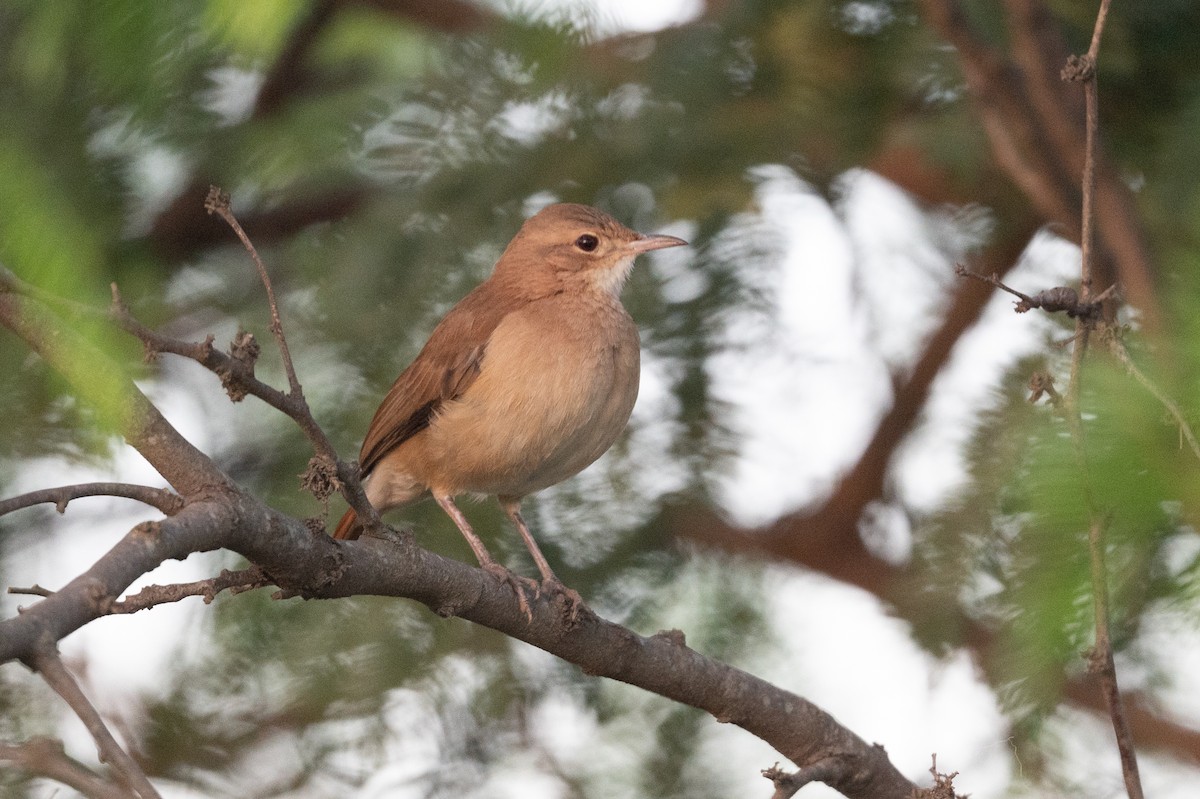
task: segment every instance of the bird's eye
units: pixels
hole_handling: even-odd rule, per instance
[[[592,252],[599,246],[599,240],[595,235],[589,234],[582,234],[576,239],[574,243],[577,248],[585,252]]]

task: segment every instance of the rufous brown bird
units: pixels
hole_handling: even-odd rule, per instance
[[[494,495],[520,533],[542,576],[542,585],[533,584],[534,595],[545,589],[566,596],[575,615],[583,600],[560,582],[536,544],[519,510],[522,498],[574,476],[605,452],[625,428],[639,391],[639,332],[618,296],[638,254],[687,243],[673,236],[639,234],[594,207],[555,203],[528,219],[499,258],[490,277],[455,305],[438,324],[419,355],[396,379],[368,427],[359,457],[367,498],[381,513],[431,494],[464,535],[482,568],[511,584],[527,617],[530,609],[519,579],[494,560],[453,500],[461,494]],[[363,530],[352,508],[343,516],[333,535],[339,539],[356,539]]]

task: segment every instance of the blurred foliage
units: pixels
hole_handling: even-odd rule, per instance
[[[994,165],[953,58],[906,0],[832,0],[714,3],[706,16],[653,35],[598,36],[584,12],[512,13],[458,34],[343,3],[285,85],[285,103],[256,109],[253,96],[317,5],[306,1],[8,1],[0,7],[0,263],[45,290],[101,308],[115,280],[140,319],[193,339],[213,331],[222,345],[242,326],[266,341],[269,318],[255,274],[225,231],[208,240],[200,203],[176,205],[181,193],[217,183],[231,193],[274,274],[301,377],[318,415],[343,452],[351,452],[384,389],[417,352],[436,319],[484,276],[522,218],[551,198],[597,204],[642,230],[688,219],[696,290],[668,297],[672,273],[660,260],[635,272],[625,296],[667,395],[597,469],[530,502],[531,517],[558,572],[605,614],[645,631],[679,626],[699,651],[742,664],[780,633],[765,622],[759,564],[683,551],[658,521],[669,503],[709,503],[740,447],[710,369],[748,309],[772,309],[775,298],[748,275],[780,249],[755,221],[755,168],[785,167],[838,207],[838,180],[848,170],[917,153],[965,201],[985,205],[996,240],[1011,234],[1027,204]],[[219,795],[342,795],[370,780],[379,794],[401,785],[428,797],[482,794],[491,775],[520,767],[552,778],[565,796],[725,796],[726,766],[703,754],[708,725],[697,712],[590,678],[494,633],[396,601],[274,602],[261,592],[221,599],[208,615],[208,642],[174,664],[160,698],[148,699],[140,752],[150,771]],[[1102,356],[1087,368],[1087,468],[1081,467],[1056,411],[1024,401],[1026,374],[1047,361],[1064,375],[1063,355],[1049,346],[1047,356],[1018,363],[979,418],[965,487],[936,514],[913,516],[914,637],[934,652],[960,646],[971,623],[997,631],[982,659],[1023,743],[1034,741],[1092,634],[1085,538],[1093,505],[1102,512],[1109,540],[1116,642],[1133,657],[1140,623],[1149,608],[1200,608],[1200,557],[1185,557],[1195,536],[1196,468],[1153,399]],[[1100,65],[1105,139],[1136,192],[1157,256],[1174,340],[1142,346],[1130,335],[1135,356],[1199,423],[1200,325],[1196,318],[1200,140],[1200,10],[1189,0],[1115,4]],[[231,410],[211,378],[166,362],[140,365],[136,346],[102,325],[85,324],[88,338],[139,377],[181,382],[211,424],[207,448],[233,476],[280,508],[307,517],[326,511],[296,488],[309,451],[293,427],[251,400]],[[11,336],[0,336],[0,485],[11,485],[28,458],[101,458],[116,448],[101,422]],[[48,727],[45,699],[15,682],[0,682],[1,738],[19,738]],[[603,749],[567,763],[532,718],[564,712]],[[404,515],[424,545],[468,561],[471,553],[428,503]],[[521,570],[531,565],[491,504],[470,509],[491,548]],[[1049,3],[1071,47],[1087,42],[1095,9],[1067,0]],[[267,216],[338,194],[352,201],[308,224],[273,230]],[[972,23],[997,46],[1007,41],[1001,4],[967,2]],[[386,770],[416,752],[425,757],[425,771]],[[20,797],[31,786],[4,774],[0,789]],[[24,539],[6,520],[1,541],[9,552]],[[288,764],[264,775],[261,759],[282,751]],[[270,353],[261,372],[282,382]]]

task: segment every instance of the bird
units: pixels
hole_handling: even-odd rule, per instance
[[[550,204],[526,220],[497,261],[490,276],[455,305],[438,323],[414,361],[399,374],[374,415],[360,449],[359,467],[368,501],[380,514],[431,495],[465,537],[482,569],[512,586],[525,617],[532,619],[525,589],[564,596],[573,620],[584,601],[558,579],[533,537],[520,511],[523,498],[574,476],[606,452],[627,425],[639,391],[640,343],[637,327],[620,300],[620,293],[638,254],[688,244],[677,236],[639,234],[595,207],[571,203]],[[517,576],[494,559],[454,501],[463,495],[494,496],[517,530],[541,574],[541,583]],[[353,507],[339,521],[333,537],[344,540],[359,538],[364,528]]]

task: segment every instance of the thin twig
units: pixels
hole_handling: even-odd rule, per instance
[[[235,594],[272,584],[258,567],[251,567],[243,570],[235,571],[224,570],[216,577],[184,584],[158,585],[149,586],[121,601],[111,603],[108,611],[114,614],[130,614],[162,604],[171,603],[193,596],[202,596],[205,604],[210,604],[218,594],[226,589]]]
[[[955,272],[958,276],[971,278],[988,284],[1020,298],[1013,309],[1018,313],[1025,313],[1034,309],[1040,309],[1049,313],[1065,312],[1068,317],[1093,321],[1100,318],[1101,304],[1117,292],[1115,283],[1092,300],[1082,299],[1077,291],[1071,287],[1061,286],[1041,291],[1031,296],[1010,287],[1001,281],[995,273],[987,275],[972,271],[961,264],[955,264]]]
[[[252,242],[232,213],[229,196],[213,185],[204,204],[208,212],[218,214],[232,229],[246,248],[255,264],[266,291],[272,319],[271,328],[280,350],[289,385],[287,413],[302,426],[317,452],[317,464],[309,468],[322,468],[337,475],[336,485],[370,531],[382,531],[383,525],[378,513],[367,500],[359,482],[357,466],[341,461],[331,443],[314,418],[305,398],[292,361],[270,277]]]
[[[250,255],[256,267],[267,294],[271,316],[271,330],[275,337],[280,350],[288,381],[290,393],[296,397],[303,397],[302,388],[298,380],[284,333],[277,303],[269,275],[253,244],[231,211],[229,195],[213,185],[209,191],[205,206],[209,213],[215,213],[223,219],[236,234]]]
[[[814,782],[822,782],[832,785],[836,784],[838,777],[843,777],[850,766],[847,758],[831,755],[801,768],[794,772],[788,773],[781,769],[778,763],[761,772],[762,776],[772,782],[775,789],[771,799],[789,799],[803,787]]]
[[[135,794],[142,799],[161,799],[160,795],[135,761],[117,742],[99,714],[61,660],[52,643],[40,647],[26,662],[71,708],[83,723],[97,744],[101,761],[112,766],[123,783]]]
[[[71,501],[79,498],[97,496],[109,496],[136,500],[153,507],[170,516],[178,512],[185,504],[184,499],[169,490],[142,485],[112,482],[95,482],[38,490],[0,501],[0,516],[22,509],[45,503],[53,503],[60,514],[64,512]]]
[[[294,420],[319,456],[326,464],[332,464],[338,480],[336,487],[362,520],[368,530],[382,531],[383,524],[376,509],[367,500],[359,479],[357,463],[340,459],[330,440],[316,420],[302,394],[285,393],[258,379],[254,373],[253,348],[247,345],[247,336],[240,336],[232,343],[230,355],[216,348],[212,336],[199,343],[185,341],[162,334],[147,327],[133,316],[114,282],[111,287],[113,300],[108,314],[117,326],[141,340],[150,356],[165,352],[194,360],[219,377],[231,399],[237,400],[247,395],[255,396]]]
[[[1110,0],[1101,0],[1094,27],[1093,35],[1088,52],[1088,56],[1094,63],[1097,59],[1101,40],[1110,4]]]
[[[32,775],[54,780],[69,786],[90,799],[136,799],[136,795],[120,786],[106,780],[66,754],[61,741],[44,737],[36,737],[19,744],[0,743],[0,762],[5,762]]]
[[[1105,331],[1104,339],[1108,345],[1109,349],[1130,375],[1157,399],[1174,420],[1179,430],[1181,437],[1185,440],[1195,456],[1200,460],[1200,443],[1180,407],[1152,380],[1139,368],[1128,351],[1117,330],[1111,328]]]
[[[1088,540],[1094,611],[1095,645],[1089,660],[1093,671],[1099,678],[1109,711],[1115,734],[1128,796],[1132,799],[1142,799],[1143,794],[1134,744],[1117,682],[1109,624],[1109,598],[1107,580],[1105,524],[1090,494],[1090,481],[1087,476],[1086,445],[1080,407],[1083,362],[1095,320],[1079,317],[1069,385],[1066,394],[1067,416],[1091,511]],[[1099,128],[1096,64],[1101,38],[1110,0],[1101,0],[1088,53],[1082,57],[1072,56],[1063,70],[1062,79],[1084,82],[1086,132],[1082,187],[1081,268],[1081,301],[1091,302],[1095,241],[1096,152]]]
[[[1143,799],[1144,795],[1140,781],[1139,768],[1131,731],[1117,680],[1110,632],[1105,535],[1106,521],[1094,515],[1089,530],[1089,548],[1096,634],[1095,644],[1088,656],[1089,670],[1098,677],[1112,721],[1117,742],[1127,793],[1130,799]]]
[[[32,587],[23,587],[11,586],[7,589],[7,593],[11,595],[24,595],[46,597],[52,596],[55,592],[51,589],[47,589],[35,583]]]

